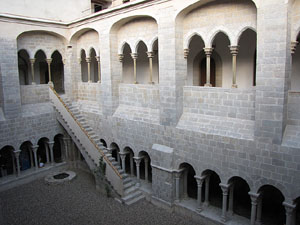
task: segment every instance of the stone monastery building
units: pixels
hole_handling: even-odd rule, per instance
[[[72,166],[95,171],[101,155],[107,164],[106,176],[113,188],[127,205],[145,197],[155,204],[202,220],[204,224],[241,224],[300,225],[300,50],[298,46],[300,27],[300,0],[82,0],[20,1],[0,0],[0,189],[22,180],[58,167]]]

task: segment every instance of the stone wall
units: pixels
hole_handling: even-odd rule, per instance
[[[235,118],[249,120],[255,120],[255,89],[246,90],[236,89],[210,88],[204,87],[184,87],[184,112],[201,114],[215,116]]]
[[[33,104],[47,102],[49,101],[49,85],[47,84],[43,84],[41,85],[22,85],[20,86],[21,98],[21,103],[24,104]]]
[[[295,92],[291,91],[289,92],[288,101],[288,124],[291,125],[295,125],[300,126],[300,92]]]
[[[101,84],[97,83],[91,83],[83,82],[79,82],[78,85],[78,100],[93,101],[95,102],[100,100],[101,90]]]

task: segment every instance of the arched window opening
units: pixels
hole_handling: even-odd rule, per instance
[[[147,152],[143,151],[139,153],[139,157],[143,159],[141,160],[140,165],[140,177],[143,181],[144,179],[146,183],[151,183],[152,181],[152,172],[151,161],[150,157]]]
[[[153,65],[152,69],[153,73],[152,77],[152,81],[157,84],[159,83],[159,51],[158,40],[155,40],[154,44],[153,45],[153,57],[152,61]]]
[[[202,199],[204,199],[204,205],[206,206],[211,205],[220,208],[222,207],[222,191],[220,186],[219,185],[221,181],[220,178],[216,172],[209,170],[203,172],[203,176],[206,176],[204,183],[202,186]]]
[[[37,157],[37,161],[38,167],[44,167],[46,163],[49,163],[50,161],[50,155],[48,143],[49,140],[46,138],[41,138],[38,142]]]
[[[64,93],[64,65],[63,63],[61,54],[57,51],[56,51],[52,54],[51,71],[51,78],[54,85],[54,89],[59,93]]]
[[[83,50],[81,50],[81,55],[80,57],[81,61],[80,59],[81,67],[81,74],[82,82],[88,82],[88,69],[87,64],[85,51]]]
[[[35,166],[34,163],[34,158],[32,150],[32,146],[31,142],[27,141],[23,143],[20,148],[21,151],[19,156],[20,162],[20,170],[23,171],[31,168]]]
[[[207,82],[206,76],[207,70],[207,65],[206,58],[204,58],[201,60],[200,69],[200,86],[205,86],[205,85]],[[211,87],[216,87],[216,66],[215,61],[212,57],[210,60],[210,84],[213,86]]]
[[[122,79],[124,83],[130,83],[130,84],[134,83],[134,75],[133,60],[131,56],[131,51],[130,47],[126,42],[123,49],[123,55],[122,72]]]
[[[251,213],[251,201],[250,197],[248,193],[250,190],[249,186],[245,180],[239,177],[234,177],[229,180],[229,184],[231,184],[229,190],[229,203],[228,210],[230,214],[236,214],[247,218],[250,219]]]
[[[214,38],[212,45],[213,51],[212,49],[211,55],[214,60],[216,64],[215,73],[215,78],[216,86],[219,87],[231,88],[232,86],[233,75],[232,66],[232,55],[231,55],[229,47],[230,43],[228,36],[224,33],[222,32],[218,32]],[[216,63],[217,59],[215,57],[216,53],[219,56],[220,60],[222,63]]]
[[[299,45],[298,45],[295,52],[292,56],[292,66],[291,83],[291,90],[294,91],[300,91],[300,54]],[[299,44],[300,39],[300,35],[298,34],[297,41]]]
[[[63,135],[61,134],[59,134],[55,136],[54,139],[53,151],[54,161],[55,163],[59,163],[63,161],[63,148],[64,150]]]
[[[137,83],[142,84],[148,84],[149,82],[149,61],[147,55],[147,47],[144,42],[140,41],[138,44],[137,51],[137,69],[136,67],[137,73]]]
[[[39,50],[35,55],[34,71],[35,75],[35,83],[40,84],[48,84],[49,80],[48,65],[46,61],[46,57],[45,53],[41,50]]]
[[[197,35],[196,35],[191,38],[189,45],[189,52],[187,58],[187,85],[189,85],[200,86],[201,84],[200,79],[201,81],[201,75],[200,58],[205,58],[205,55],[203,50],[204,46],[204,43],[201,37]]]
[[[125,165],[125,171],[126,173],[131,175],[132,176],[136,176],[136,164],[134,158],[134,153],[131,148],[127,147],[124,150],[125,154],[126,152]]]
[[[13,147],[9,146],[4,146],[0,151],[0,177],[4,177],[12,174],[16,174],[16,164],[13,151],[14,151]]]
[[[259,189],[259,192],[261,196],[261,203],[257,204],[262,204],[262,212],[256,214],[261,215],[261,218],[256,219],[260,221],[264,224],[269,225],[280,225],[285,224],[286,221],[285,210],[284,206],[282,204],[284,200],[284,197],[280,191],[276,188],[270,185],[265,185]],[[261,208],[261,207],[258,206],[258,208]]]
[[[96,53],[94,49],[92,48],[90,52],[90,76],[91,82],[97,82],[98,80],[98,63],[96,57]]]
[[[300,197],[298,197],[295,201],[296,206],[295,213],[295,224],[300,224]]]
[[[194,168],[189,164],[188,163],[184,163],[180,165],[179,169],[183,171],[182,172],[180,180],[180,188],[181,198],[188,198],[197,199],[197,184],[196,180],[194,176],[196,175]]]
[[[243,89],[249,88],[256,85],[256,44],[257,40],[256,35],[257,37],[256,32],[250,29],[246,29],[242,34],[239,41],[239,45],[237,57],[237,68],[236,74],[237,84],[239,88],[245,88]]]
[[[19,81],[20,85],[27,85],[31,84],[32,80],[32,76],[30,79],[30,77],[32,73],[30,63],[29,56],[26,50],[20,50],[18,53],[18,63],[19,77]]]
[[[120,166],[121,164],[120,153],[119,155],[120,151],[119,147],[116,143],[112,143],[110,146],[111,151],[112,153],[112,157],[117,161]]]

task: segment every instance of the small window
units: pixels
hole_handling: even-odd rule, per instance
[[[102,10],[103,8],[103,6],[99,4],[94,4],[94,12],[98,12]]]

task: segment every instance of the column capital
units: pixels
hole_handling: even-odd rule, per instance
[[[119,62],[123,62],[124,56],[123,54],[118,54]]]
[[[133,159],[134,159],[137,166],[139,166],[142,159],[142,157],[133,157]]]
[[[87,63],[90,63],[91,62],[91,58],[89,57],[87,57],[86,60]]]
[[[228,190],[230,186],[230,184],[224,184],[220,183],[219,186],[221,187],[223,194],[224,195],[228,195]]]
[[[190,51],[187,47],[185,50],[184,48],[184,58],[187,59],[188,58],[189,52]]]
[[[292,214],[296,207],[296,205],[294,204],[289,203],[285,202],[284,202],[282,204],[285,208],[287,214]]]
[[[291,44],[291,54],[294,54],[296,50],[296,48],[299,43],[298,41],[292,41]]]
[[[230,50],[231,54],[236,56],[238,54],[239,46],[228,46]]]
[[[34,64],[36,59],[34,58],[30,58],[30,63],[33,64]]]
[[[133,59],[137,59],[138,57],[138,53],[132,53],[130,54]]]
[[[154,56],[154,52],[150,51],[152,52],[146,52],[147,54],[148,59],[149,58],[153,58]]]
[[[212,53],[214,49],[215,48],[210,47],[206,47],[202,49],[204,50],[206,56],[210,56]]]
[[[98,63],[99,61],[100,63],[100,56],[95,56],[95,57]]]
[[[250,196],[252,205],[257,205],[258,200],[260,197],[260,193],[248,192],[249,196]]]
[[[33,151],[37,151],[37,150],[39,146],[40,145],[35,145],[31,146],[31,147]]]
[[[54,145],[55,142],[53,141],[48,141],[49,146],[50,145]]]
[[[13,151],[16,156],[18,157],[21,152],[21,150],[17,150]]]
[[[202,186],[203,183],[207,175],[205,175],[200,177],[198,176],[194,176],[195,180],[196,178],[197,186]]]
[[[49,64],[51,64],[52,60],[52,58],[48,58],[50,59],[46,59],[46,62]]]

